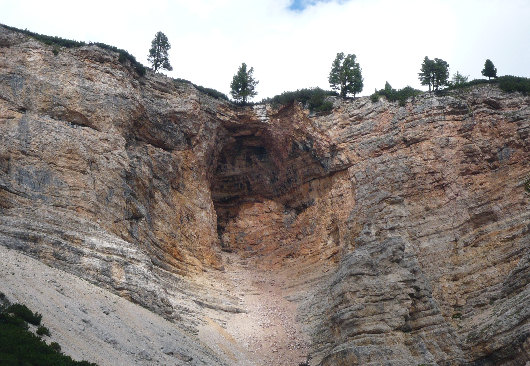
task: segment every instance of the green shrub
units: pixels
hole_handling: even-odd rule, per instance
[[[81,47],[87,45],[86,43],[72,40],[65,39],[60,37],[43,35],[26,30],[23,30],[5,25],[1,24],[0,25],[7,29],[21,33],[31,37],[47,45],[51,45],[55,46],[52,51],[55,56],[59,53],[58,47],[73,48]],[[103,43],[96,42],[89,45],[95,45],[103,49],[110,50],[119,54],[118,61],[124,65],[128,60],[134,69],[140,76],[144,76],[146,72],[145,67],[135,59],[135,57],[127,52],[114,46],[110,46]]]
[[[26,321],[22,317],[30,317],[29,314],[35,316],[25,305],[15,304],[0,312],[0,365],[13,366],[25,365],[46,366],[98,366],[86,361],[76,362],[70,357],[60,353],[60,347],[56,342],[48,345],[40,338],[28,330],[28,326]],[[41,328],[47,329],[42,326],[37,330],[37,334],[43,332]]]
[[[11,304],[4,312],[8,314],[13,314],[14,316],[19,318],[31,324],[36,325],[40,325],[42,315],[38,313],[34,313],[30,310],[23,304]]]
[[[208,88],[195,84],[188,80],[180,78],[172,79],[177,83],[182,83],[191,85],[201,92],[210,96],[216,99],[220,99],[224,100],[229,101],[229,98],[223,93],[211,88]]]
[[[528,95],[530,92],[530,79],[523,77],[519,77],[507,75],[508,76],[502,76],[495,79],[490,80],[484,79],[477,79],[467,82],[456,85],[450,86],[447,90],[461,89],[466,88],[477,85],[492,84],[498,84],[499,88],[504,91],[509,93],[514,92],[520,92],[524,95]]]
[[[525,181],[524,185],[525,191],[529,193],[530,193],[530,178],[529,178]]]
[[[407,99],[411,97],[414,97],[423,93],[422,91],[413,88],[409,86],[397,90],[391,87],[388,82],[385,84],[385,88],[378,91],[376,90],[374,94],[372,94],[370,98],[372,102],[377,102],[380,96],[384,96],[387,100],[391,102],[398,101],[400,106],[405,106]]]
[[[462,314],[458,312],[459,313],[454,313],[452,316],[453,319],[460,319],[462,318]]]
[[[296,91],[282,93],[271,98],[264,99],[262,102],[271,104],[275,107],[292,104],[296,101],[301,103],[312,112],[323,113],[331,111],[333,107],[333,103],[329,101],[326,101],[326,97],[331,96],[337,96],[337,92],[327,91],[317,87],[318,88],[310,88],[300,89]]]
[[[57,342],[53,342],[49,344],[50,348],[56,352],[60,352],[61,351],[61,347]]]
[[[50,333],[48,328],[43,326],[39,326],[36,332],[37,335],[41,336],[46,335],[46,336],[50,336]]]
[[[520,92],[524,95],[528,95],[530,92],[530,79],[523,77],[519,77],[507,75],[497,78],[497,81],[499,85],[500,89],[506,92]]]

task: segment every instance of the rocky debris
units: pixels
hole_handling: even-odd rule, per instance
[[[91,46],[52,52],[52,47],[0,27],[0,243],[88,281],[159,314],[189,334],[198,352],[175,349],[172,342],[133,351],[138,365],[169,356],[172,362],[201,362],[200,353],[217,356],[215,364],[295,364],[309,360],[309,365],[432,364],[519,365],[528,361],[528,244],[530,240],[529,193],[524,189],[529,178],[530,97],[504,93],[491,84],[441,96],[426,92],[401,106],[383,99],[374,104],[367,98],[335,100],[332,113],[315,117],[296,103],[276,109],[271,106],[237,107],[202,94],[191,85],[152,73],[139,77],[117,61],[117,54]],[[110,328],[100,334],[106,348],[119,349],[125,339]],[[59,280],[48,284],[59,297],[69,293],[69,286]],[[116,306],[108,303],[97,310],[99,316],[112,318]],[[79,323],[86,327],[94,322],[79,311]],[[79,342],[94,342],[79,332]]]
[[[84,359],[102,366],[110,365],[230,365],[178,324],[166,320],[150,311],[68,273],[48,266],[17,251],[0,246],[0,290],[10,301],[24,303],[31,309],[39,309],[43,316],[43,322],[50,330],[51,335],[50,340],[60,344],[64,353],[78,360]]]

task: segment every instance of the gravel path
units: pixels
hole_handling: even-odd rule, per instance
[[[228,313],[210,312],[210,322],[209,326],[201,327],[199,336],[211,342],[223,345],[219,348],[232,353],[234,365],[240,365],[297,366],[302,362],[306,361],[308,340],[304,336],[296,319],[296,312],[297,304],[286,300],[289,292],[286,288],[287,279],[282,277],[281,273],[268,269],[260,269],[240,258],[237,254],[225,253],[225,273],[220,273],[216,283],[226,291],[239,298],[239,306],[246,312],[240,313]],[[218,328],[219,334],[212,334],[212,330]],[[213,321],[218,327],[210,326]]]

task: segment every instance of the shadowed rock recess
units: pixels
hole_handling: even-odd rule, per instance
[[[237,107],[199,92],[193,85],[148,72],[144,78],[118,61],[118,54],[92,46],[53,51],[52,47],[0,27],[0,289],[9,299],[28,303],[41,314],[67,354],[105,365],[123,364],[232,365],[322,365],[525,365],[530,359],[530,193],[524,189],[530,179],[530,98],[517,93],[507,94],[488,84],[441,96],[426,93],[402,106],[382,99],[375,103],[364,97],[353,100],[333,99],[334,110],[328,115],[314,115],[297,103],[279,108],[268,105]]]

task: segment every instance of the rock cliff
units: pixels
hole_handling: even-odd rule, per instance
[[[191,355],[175,352],[175,364],[294,365],[307,360],[309,365],[523,365],[530,360],[530,195],[524,188],[530,177],[530,98],[517,93],[507,94],[488,84],[441,96],[426,93],[400,106],[382,99],[375,103],[366,98],[335,100],[331,114],[314,115],[300,105],[238,107],[199,92],[193,85],[148,72],[144,78],[119,61],[116,53],[93,46],[59,50],[0,27],[0,244],[96,285],[144,307],[172,322],[185,342],[195,342]],[[130,356],[136,364],[164,363],[168,354],[153,348]],[[0,291],[16,296],[13,282],[1,280]],[[116,350],[127,340],[113,339]]]

